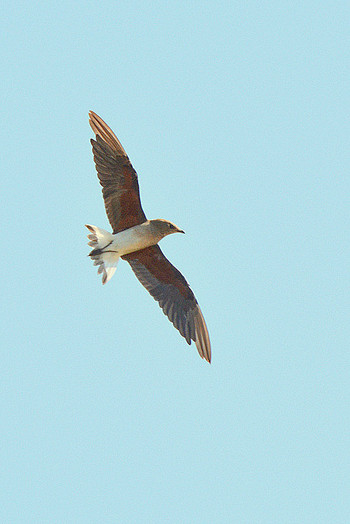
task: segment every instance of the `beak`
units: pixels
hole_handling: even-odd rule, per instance
[[[185,234],[185,231],[178,229],[177,232]]]

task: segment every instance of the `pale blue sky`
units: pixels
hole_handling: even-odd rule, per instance
[[[6,523],[130,523],[347,524],[350,520],[349,487],[349,173],[350,169],[349,82],[349,4],[345,2],[246,1],[224,2],[14,2],[3,8],[1,57],[2,285],[0,521]],[[127,263],[121,262],[112,280],[103,287],[87,255],[85,222],[109,228],[91,154],[88,110],[93,109],[115,130],[138,172],[144,210],[149,218],[168,218],[187,232],[163,240],[163,251],[188,279],[204,311],[212,339],[213,363],[208,365],[188,346],[134,276]]]

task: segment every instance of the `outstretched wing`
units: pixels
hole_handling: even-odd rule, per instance
[[[113,234],[141,223],[147,220],[141,205],[137,173],[134,169],[126,153],[118,139],[104,121],[94,112],[89,111],[89,122],[92,129],[96,136],[96,140],[91,140],[92,148],[98,177],[103,188],[102,191],[107,215],[113,229]]]
[[[167,259],[162,252],[158,245],[156,245],[125,255],[122,257],[128,261],[137,277],[142,284],[158,303],[175,327],[186,340],[189,345],[193,339],[196,344],[197,349],[200,356],[210,362],[211,360],[211,348],[208,331],[203,316],[196,299],[191,289],[183,276]]]

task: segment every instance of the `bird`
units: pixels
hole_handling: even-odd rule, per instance
[[[112,228],[112,233],[96,226],[87,224],[89,244],[93,249],[88,255],[98,267],[98,273],[102,275],[102,283],[106,284],[114,275],[119,258],[126,260],[140,282],[157,302],[165,314],[189,345],[193,341],[201,358],[211,363],[211,346],[208,330],[203,315],[193,292],[183,275],[170,263],[161,250],[158,244],[161,239],[171,234],[185,232],[172,222],[162,219],[148,220],[142,208],[137,174],[119,140],[107,124],[95,112],[89,111],[89,123],[95,136],[91,141],[93,156],[99,181],[102,187],[102,192],[107,216]]]

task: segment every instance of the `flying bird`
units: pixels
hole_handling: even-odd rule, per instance
[[[93,155],[98,177],[101,185],[107,216],[113,229],[112,233],[92,225],[86,225],[90,233],[88,245],[93,248],[89,255],[96,266],[104,284],[112,278],[120,257],[128,262],[140,282],[157,302],[174,326],[186,340],[189,345],[194,340],[200,357],[211,362],[211,348],[207,326],[197,301],[189,285],[181,273],[165,257],[158,244],[161,239],[173,233],[184,233],[184,231],[171,222],[161,219],[147,220],[141,205],[137,174],[120,142],[113,132],[98,115],[89,111],[89,123],[97,139],[91,139]]]

